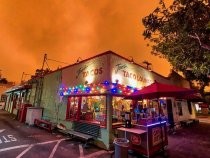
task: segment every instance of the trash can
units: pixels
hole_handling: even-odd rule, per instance
[[[116,138],[115,140],[114,138],[115,152],[115,158],[128,158],[128,154],[129,140],[125,138]]]

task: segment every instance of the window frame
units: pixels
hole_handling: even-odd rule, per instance
[[[66,117],[66,120],[69,121],[74,121],[83,122],[91,124],[96,124],[101,126],[99,127],[106,128],[107,126],[107,106],[106,97],[108,96],[104,95],[85,95],[81,96],[68,96],[67,101]],[[105,98],[105,120],[103,124],[97,123],[93,121],[89,121],[81,119],[80,116],[81,118],[81,114],[82,110],[81,112],[82,101],[82,97],[89,97],[92,96],[90,97],[97,96],[104,96]],[[70,114],[71,102],[71,98],[75,98],[77,97],[78,99],[78,108],[76,113],[76,117],[71,117]]]

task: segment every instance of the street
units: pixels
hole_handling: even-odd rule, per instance
[[[7,112],[0,110],[0,157],[7,158],[65,158],[69,157],[76,158],[91,158],[95,157],[106,158],[110,158],[111,152],[106,151],[93,146],[87,149],[83,148],[83,143],[78,140],[73,140],[59,133],[50,133],[47,131],[33,126],[29,126],[25,124],[13,119],[11,114],[8,114]],[[165,152],[168,157],[173,158],[210,158],[210,124],[208,123],[208,119],[204,120],[204,118],[199,124],[188,127],[177,129],[175,134],[169,134],[169,144]],[[129,155],[129,158],[144,157],[133,153],[135,154]],[[154,158],[158,158],[162,157],[159,153]]]
[[[95,157],[102,154],[107,153],[107,151],[100,149],[96,147],[91,147],[85,150],[82,145],[83,143],[78,140],[73,140],[58,133],[49,133],[48,131],[24,124],[17,121],[12,118],[12,115],[4,111],[0,110],[0,157],[5,158],[62,158],[68,157],[76,158],[81,157],[86,158]]]

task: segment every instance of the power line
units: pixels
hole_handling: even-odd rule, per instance
[[[70,63],[63,62],[56,60],[47,58],[49,59],[46,60],[49,60],[61,63],[65,64],[69,64]]]
[[[50,69],[49,65],[47,61],[53,61],[59,63],[66,64],[70,64],[65,62],[64,62],[52,59],[50,59],[48,58],[46,53],[45,52],[44,57],[41,70],[43,70],[46,63],[47,68],[50,70]]]
[[[47,59],[45,62],[49,70],[50,70],[49,66],[47,62]]]

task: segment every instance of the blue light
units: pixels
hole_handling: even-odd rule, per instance
[[[112,89],[111,90],[112,93],[117,93],[117,88],[114,88]]]
[[[166,121],[162,121],[160,122],[159,122],[147,125],[147,127],[154,126],[155,125],[162,124],[166,123]]]
[[[76,87],[74,90],[74,93],[77,93],[78,91],[78,89]]]
[[[104,81],[104,85],[108,86],[109,84],[109,82],[108,81]]]
[[[89,88],[91,87],[86,87],[85,90],[88,94],[89,93],[91,89]]]
[[[136,88],[135,87],[134,92],[138,92],[138,89]]]

